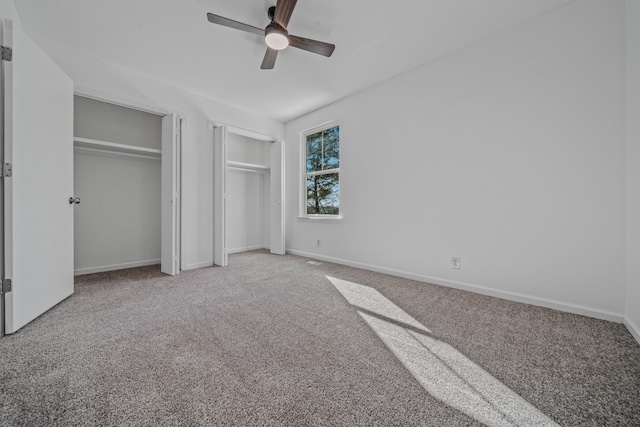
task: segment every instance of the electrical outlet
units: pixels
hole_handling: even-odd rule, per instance
[[[316,247],[321,247],[321,242],[322,241],[318,240],[316,242]]]
[[[454,269],[460,269],[461,262],[460,257],[451,257],[451,268]]]

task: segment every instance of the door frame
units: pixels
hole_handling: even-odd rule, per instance
[[[281,164],[281,190],[280,199],[278,203],[278,208],[281,212],[281,228],[282,254],[284,254],[285,246],[285,217],[286,211],[285,207],[284,174],[285,165],[284,160],[284,139],[278,138],[262,133],[231,125],[218,121],[209,121],[210,136],[215,149],[213,149],[214,155],[213,164],[214,168],[217,166],[215,155],[216,151],[215,130],[220,127],[224,127],[225,131],[223,134],[232,133],[265,142],[273,143],[280,142],[282,151]],[[216,193],[216,171],[214,169],[213,176],[214,180],[213,187],[214,191],[213,198],[213,251],[213,259],[212,264],[216,265],[215,260],[216,256],[215,252],[216,242],[216,208],[217,204],[222,202],[223,207],[226,211],[226,204],[222,200],[226,198],[226,194],[220,195]],[[226,238],[226,212],[223,217],[223,240]],[[228,166],[226,163],[226,154],[223,152],[225,158],[223,176],[226,176]],[[271,234],[273,227],[273,218],[271,218],[271,223],[269,229]],[[226,246],[223,241],[222,248],[226,255]],[[274,208],[270,207],[271,216],[273,214]],[[226,256],[224,256],[225,261],[223,266],[226,266]],[[273,204],[273,195],[271,195],[272,199],[271,203]],[[268,240],[272,242],[273,236]],[[272,248],[272,243],[269,244]]]
[[[5,110],[7,103],[5,96],[11,96],[11,93],[7,93],[5,86],[5,72],[10,71],[5,69],[5,61],[0,59],[0,173],[5,161]],[[0,179],[0,288],[3,288],[2,280],[4,280],[5,276],[5,202],[4,175]],[[5,336],[5,294],[3,289],[0,289],[0,337]],[[5,40],[5,35],[4,26],[9,21],[0,16],[0,46],[6,46],[13,48],[13,40]]]
[[[178,150],[177,154],[180,158],[179,167],[174,178],[178,179],[179,185],[179,190],[180,208],[176,218],[177,224],[176,228],[178,243],[177,253],[179,270],[178,268],[177,274],[186,269],[183,255],[184,251],[184,246],[185,226],[182,220],[185,209],[184,186],[185,154],[187,131],[188,116],[182,112],[142,103],[133,100],[115,96],[109,93],[97,91],[92,89],[76,85],[74,88],[74,95],[136,110],[162,116],[173,114],[177,115],[177,126],[179,130],[180,137]]]

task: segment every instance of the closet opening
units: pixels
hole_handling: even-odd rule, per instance
[[[284,211],[283,186],[284,182],[283,155],[284,141],[277,140],[252,132],[221,125],[214,128],[214,265],[226,266],[228,262],[227,254],[259,249],[268,249],[275,254],[284,254]]]
[[[78,275],[150,265],[161,265],[161,270],[168,274],[177,274],[180,270],[180,147],[182,119],[173,114],[164,115],[143,111],[77,95],[74,98],[74,198],[74,237],[74,274]]]

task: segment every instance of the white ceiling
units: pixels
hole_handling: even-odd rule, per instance
[[[277,0],[19,0],[16,5],[23,27],[38,43],[60,47],[70,52],[115,65],[274,119],[285,122],[490,35],[567,3],[572,0],[335,0],[299,0],[288,27],[289,33],[336,44],[336,50],[330,59],[293,48],[280,52],[274,70],[259,70],[265,49],[264,41],[258,36],[209,23],[206,18],[207,11],[258,27],[269,24],[266,11]]]

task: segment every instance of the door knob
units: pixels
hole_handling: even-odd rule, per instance
[[[69,199],[69,203],[72,204],[80,204],[81,200],[82,199],[78,198],[70,197]]]

